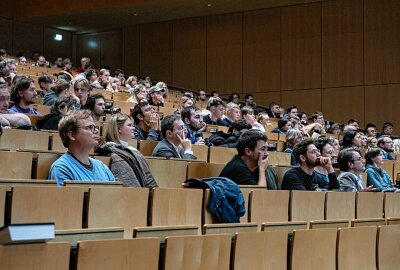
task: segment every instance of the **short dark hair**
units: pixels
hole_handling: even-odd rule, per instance
[[[388,127],[391,126],[389,127],[394,127],[394,125],[390,122],[385,122],[383,125],[383,130]]]
[[[381,154],[381,150],[382,149],[374,147],[376,148],[372,148],[368,149],[368,150],[365,155],[366,163],[367,164],[373,165],[373,163],[372,159],[380,155]]]
[[[321,153],[322,155],[323,148],[328,144],[332,144],[332,140],[330,138],[321,136],[320,137],[315,140],[314,139],[314,144]]]
[[[318,118],[319,116],[323,116],[323,113],[321,112],[314,112],[311,116],[312,120],[314,120]]]
[[[267,136],[263,133],[260,131],[256,129],[250,129],[250,130],[243,132],[238,139],[236,148],[239,156],[244,156],[245,154],[245,149],[247,148],[251,150],[254,150],[257,145],[257,142],[261,140],[263,141],[267,141]]]
[[[85,76],[88,81],[92,75],[95,74],[97,75],[98,71],[97,73],[97,70],[90,68],[91,69],[87,69],[85,73]]]
[[[125,76],[125,74],[124,70],[120,69],[116,69],[114,72],[114,76],[116,77],[117,76],[120,74],[124,74]]]
[[[359,132],[356,130],[348,130],[348,131],[344,133],[343,140],[343,148],[347,148],[352,146],[352,141],[354,138]]]
[[[141,108],[150,104],[149,103],[147,100],[143,100],[136,105],[135,106],[133,110],[131,115],[134,120],[134,121],[137,126],[140,122],[140,118],[139,120],[138,115],[140,115],[144,116],[142,111]]]
[[[338,155],[338,162],[339,168],[340,170],[345,172],[349,170],[348,162],[353,162],[353,154],[354,152],[358,152],[361,155],[360,151],[356,148],[350,147],[348,148],[346,148],[340,151]]]
[[[289,106],[286,111],[287,114],[291,114],[290,113],[292,109],[297,109],[297,107],[293,105],[291,106]]]
[[[282,119],[281,117],[278,121],[278,128],[280,131],[284,131],[282,129],[289,121],[289,119],[284,117]]]
[[[52,78],[47,74],[43,73],[39,76],[38,81],[38,83],[41,89],[41,83],[51,83],[53,82]]]
[[[232,102],[234,97],[234,96],[238,96],[239,100],[240,98],[240,97],[239,93],[235,93],[237,92],[233,93],[232,93],[229,98],[229,102]]]
[[[11,90],[10,99],[16,104],[18,104],[20,102],[21,98],[19,94],[19,91],[22,91],[28,89],[33,81],[32,79],[24,75],[19,75],[21,76],[15,76],[11,86]]]
[[[174,114],[173,115],[169,115],[165,117],[164,118],[161,123],[161,130],[163,138],[166,138],[166,133],[169,129],[169,131],[173,131],[173,125],[176,120],[180,120],[182,118],[178,115]]]
[[[63,97],[58,97],[55,102],[51,108],[51,113],[55,114],[60,114],[59,109],[63,109],[66,107],[70,108],[75,106],[76,102],[71,96],[67,97],[65,97],[61,96]]]
[[[86,108],[84,109],[92,110],[90,111],[94,110],[95,104],[96,106],[96,101],[97,99],[101,99],[105,100],[104,96],[102,94],[96,93],[97,94],[89,95],[89,98],[88,96],[87,101],[84,107]]]
[[[254,95],[252,94],[246,94],[245,96],[245,100],[246,100],[250,97],[254,97]]]
[[[279,105],[279,104],[275,102],[271,102],[271,104],[270,102],[268,106],[269,108],[270,110],[273,106],[278,105]]]
[[[352,123],[356,123],[359,124],[359,121],[357,119],[351,118],[348,120],[348,125]]]
[[[301,163],[300,158],[301,155],[305,156],[307,152],[308,146],[315,143],[314,142],[313,139],[309,138],[307,138],[305,139],[294,146],[293,151],[294,154],[296,159],[299,164]]]
[[[181,113],[181,119],[184,121],[186,118],[190,120],[191,114],[194,112],[199,110],[200,109],[196,106],[194,105],[187,107],[182,110]]]
[[[377,142],[377,146],[381,148],[381,144],[384,144],[385,142],[385,140],[383,139],[387,138],[391,139],[391,136],[387,135],[382,135],[378,138]]]
[[[231,123],[231,124],[228,130],[228,133],[232,133],[234,131],[232,130],[240,131],[244,129],[246,129],[250,130],[252,127],[252,125],[248,123],[244,120],[243,119],[239,119]]]
[[[242,117],[246,116],[248,114],[254,114],[254,109],[252,107],[248,106],[243,106],[241,110]]]

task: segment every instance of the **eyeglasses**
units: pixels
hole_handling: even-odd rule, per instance
[[[9,102],[10,101],[10,97],[1,97],[0,99],[0,103]]]
[[[320,150],[318,149],[314,149],[309,152],[312,154],[320,153]]]
[[[95,130],[99,130],[99,126],[98,126],[91,124],[91,125],[79,127],[80,128],[87,130],[89,130],[93,133]]]
[[[180,132],[186,129],[186,127],[184,126],[179,126],[179,128],[175,130]]]
[[[354,162],[355,161],[359,161],[363,160],[363,157],[359,156],[361,157],[353,158],[352,161]]]

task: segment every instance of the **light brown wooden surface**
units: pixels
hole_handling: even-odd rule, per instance
[[[256,223],[219,223],[217,224],[204,224],[203,227],[203,234],[207,235],[208,234],[226,234],[226,233],[234,235],[235,233],[242,232],[256,232],[258,229],[258,224]]]
[[[21,179],[31,179],[31,174],[33,157],[33,153],[23,152],[18,152],[0,151],[0,164],[2,164],[1,176],[2,178]]]
[[[325,219],[329,220],[340,219],[351,219],[355,218],[355,202],[356,192],[326,192],[325,209]]]
[[[270,231],[285,230],[290,234],[295,230],[304,229],[308,229],[308,222],[304,221],[290,221],[286,222],[270,222],[262,223],[261,226],[261,230],[264,231]]]
[[[1,137],[0,138],[0,147],[6,147],[12,150],[21,149],[44,150],[48,150],[49,138],[49,133],[47,132],[26,130],[12,129],[4,129]]]
[[[221,164],[227,164],[233,157],[233,156],[237,155],[237,151],[235,148],[219,147],[212,146],[211,148],[210,146],[210,152],[209,161],[210,163]]]
[[[284,230],[279,231],[259,232],[237,233],[235,239],[233,258],[233,269],[236,270],[259,269],[264,269],[287,270],[287,250],[288,232]]]
[[[117,227],[124,227],[124,238],[132,238],[133,234],[133,228],[139,226],[147,226],[147,216],[148,204],[149,190],[145,188],[136,188],[110,187],[104,188],[98,187],[93,187],[89,189],[88,223],[88,228]]]
[[[215,177],[219,176],[221,172],[225,165],[223,164],[206,163],[196,162],[193,163],[189,162],[187,168],[187,174],[186,178],[188,179],[193,178],[200,178]]]
[[[31,185],[38,186],[48,186],[53,187],[57,185],[56,181],[54,180],[50,180],[30,179],[2,179],[4,178],[0,179],[0,185],[1,185],[5,186],[7,191],[12,191],[12,188],[15,186],[33,186]]]
[[[77,270],[107,270],[111,269],[128,270],[133,269],[154,270],[158,270],[159,252],[159,238],[138,238],[136,239],[104,240],[96,240],[82,241],[78,242]]]
[[[5,204],[6,206],[6,186],[2,185],[0,185],[0,227],[2,227],[4,226]]]
[[[151,216],[151,226],[176,225],[196,225],[201,227],[202,200],[203,194],[203,190],[193,189],[171,188],[157,188],[153,190]]]
[[[21,223],[44,222],[55,222],[55,229],[75,229],[82,228],[83,198],[84,195],[83,188],[77,187],[62,187],[28,186],[17,186],[12,188],[11,223]]]
[[[374,226],[386,225],[386,220],[383,218],[362,218],[360,219],[352,219],[350,222],[350,226],[353,227]]]
[[[38,152],[37,157],[36,175],[35,178],[38,179],[47,179],[49,174],[50,169],[52,164],[59,158],[60,154],[52,153],[39,153]]]
[[[337,258],[337,265],[338,269],[345,270],[363,269],[364,270],[376,270],[376,243],[377,227],[369,227],[349,228],[343,228],[339,229],[338,235]]]
[[[339,220],[326,220],[310,221],[309,224],[310,229],[314,229],[333,228],[338,228],[349,227],[350,225],[350,221],[348,220],[343,219]]]
[[[385,193],[384,198],[384,210],[385,218],[392,217],[400,217],[400,194],[398,193]]]
[[[282,166],[290,166],[291,154],[289,153],[279,152],[275,151],[269,153],[269,164],[275,166],[279,165]]]
[[[209,152],[208,146],[204,145],[192,145],[192,149],[194,156],[198,157],[197,158],[197,161],[202,161],[207,162],[208,160],[208,150]]]
[[[157,183],[159,187],[165,187],[176,188],[181,187],[182,183],[186,180],[186,174],[188,161],[177,160],[155,159],[151,159],[147,158],[146,160],[150,168],[150,170]]]
[[[382,218],[383,216],[383,202],[384,194],[381,192],[357,192],[356,201],[356,217],[357,219],[366,218]]]
[[[325,194],[324,192],[306,191],[292,191],[290,201],[290,221],[301,221],[320,220],[324,220],[324,214]]]
[[[197,235],[199,235],[199,227],[194,225],[172,225],[170,226],[156,226],[136,227],[134,228],[133,235],[134,238],[151,237],[158,237],[160,240],[160,242],[164,243],[166,237],[171,236]]]
[[[400,224],[400,217],[395,217],[397,218],[386,218],[386,224],[389,225],[395,225]]]
[[[336,248],[337,228],[329,228],[327,229],[301,230],[295,230],[293,234],[293,239],[291,255],[291,270],[317,270],[321,269],[328,270],[336,270]],[[362,268],[353,268],[357,270]]]
[[[70,244],[66,242],[61,242],[59,243],[41,243],[29,244],[7,245],[0,245],[0,269],[9,270],[34,269],[47,270],[69,270],[70,252]]]
[[[139,143],[139,151],[145,156],[152,156],[152,153],[154,149],[158,143],[158,141],[154,141],[142,140]]]
[[[61,139],[58,133],[54,133],[52,139],[52,146],[51,150],[57,151],[61,151],[66,152],[67,150],[67,148],[63,146]]]
[[[228,270],[230,264],[231,242],[232,237],[228,234],[222,234],[220,235],[185,236],[174,236],[166,238],[165,247],[165,258],[164,263],[165,265],[164,270],[182,270],[197,269],[220,270]]]
[[[290,192],[283,190],[253,190],[250,195],[249,208],[249,222],[256,222],[260,223],[265,222],[273,222],[288,221],[289,205],[289,200]]]
[[[82,229],[62,230],[55,230],[55,238],[50,242],[69,242],[72,247],[76,247],[78,241],[89,240],[119,239],[123,239],[124,232],[124,228],[113,227],[101,228],[90,229],[86,228]]]
[[[387,270],[393,270],[400,269],[399,250],[400,252],[400,225],[388,225],[384,226],[379,226],[378,230],[377,245],[377,263],[378,269]]]

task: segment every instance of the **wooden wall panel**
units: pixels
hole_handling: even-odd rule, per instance
[[[248,12],[243,14],[243,92],[256,92],[279,91],[280,89],[280,30],[280,10],[279,8]]]
[[[387,85],[381,85],[365,86],[365,115],[366,123],[370,122],[375,123],[380,131],[383,123],[388,121],[393,123],[395,127],[394,134],[400,134],[400,122],[398,109],[399,105],[400,95],[400,84],[391,84]]]
[[[104,32],[100,34],[101,40],[100,54],[101,58],[101,67],[106,65],[112,68],[111,76],[113,76],[113,71],[118,68],[122,68],[122,31],[117,30],[115,31]]]
[[[1,5],[0,13],[0,17],[7,18],[11,19],[12,17],[12,7],[13,9],[12,1],[14,0],[2,0]]]
[[[322,88],[331,87],[363,85],[363,0],[340,0],[338,1],[328,1],[322,3]]]
[[[101,35],[99,34],[83,34],[81,35],[77,35],[76,44],[77,42],[76,51],[76,58],[74,63],[77,65],[80,65],[80,59],[83,57],[88,57],[91,59],[91,63],[96,67],[101,67],[101,49],[100,51],[101,43]]]
[[[153,81],[163,81],[167,83],[172,83],[172,22],[163,22],[161,23],[157,23],[142,25],[140,27],[140,75],[144,76],[149,75]]]
[[[364,125],[364,86],[358,86],[354,87],[332,88],[322,89],[322,110],[325,119],[341,123],[346,123],[351,118],[355,118],[359,120],[360,126]]]
[[[43,54],[44,50],[44,45],[43,41],[44,33],[43,27],[40,26],[24,24],[13,21],[13,35],[12,37],[13,51],[8,53],[16,55],[21,52],[25,52],[26,57],[31,57],[33,51],[38,51]]]
[[[400,56],[399,52],[400,44],[400,1],[396,0],[365,0],[365,12],[364,16],[365,24],[364,28],[365,50],[365,85],[373,84],[396,83],[400,83]]]
[[[201,90],[206,90],[206,26],[205,17],[200,18],[195,18],[175,21],[173,25],[173,53],[172,68],[173,84],[177,86],[183,86],[190,89]]]
[[[259,93],[261,92],[254,93],[254,101],[255,101],[257,105],[265,106],[267,107],[271,102],[275,102],[279,104],[280,104],[281,100],[281,93],[278,91],[274,91],[276,92],[271,92]],[[246,95],[243,95],[242,98],[244,101],[244,96]]]
[[[130,26],[123,29],[123,67],[124,71],[130,74],[140,74],[140,37],[139,26],[137,25],[135,26]]]
[[[46,58],[53,64],[57,57],[69,58],[73,61],[71,53],[72,53],[72,35],[70,32],[59,30],[54,29],[44,28],[44,48],[43,52]],[[62,41],[55,41],[54,38],[55,34],[61,34],[63,37]],[[79,62],[77,63],[73,62],[74,65],[79,64]]]
[[[321,3],[300,5],[285,7],[281,9],[282,23],[282,41],[281,45],[282,71],[282,90],[306,89],[321,88]]]
[[[216,90],[221,94],[226,95],[233,92],[242,92],[242,13],[233,13],[235,14],[230,14],[207,17],[207,88],[208,92]]]
[[[282,91],[282,100],[281,105],[285,108],[291,105],[296,105],[299,112],[304,112],[308,115],[321,110],[321,89],[310,89],[308,90],[285,91]]]
[[[0,48],[4,48],[8,53],[8,54],[12,53],[12,42],[13,30],[12,21],[7,19],[1,18],[0,19]]]

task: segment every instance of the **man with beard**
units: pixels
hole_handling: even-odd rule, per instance
[[[161,130],[160,117],[155,111],[153,107],[149,103],[147,100],[143,100],[136,105],[132,113],[132,117],[135,123],[135,128],[134,132],[135,136],[135,139],[139,140],[160,141],[162,140]]]
[[[313,139],[306,139],[294,146],[294,153],[296,158],[300,165],[300,167],[293,168],[284,174],[281,190],[306,190],[310,191],[315,190],[327,189],[331,190],[340,188],[340,186],[333,167],[330,158],[326,157],[322,157],[320,152],[314,144]],[[314,169],[318,165],[322,166],[328,173],[329,182],[327,182],[321,174],[315,172]]]
[[[378,147],[380,148],[383,155],[383,159],[386,160],[395,160],[397,159],[390,154],[394,152],[394,147],[393,149],[394,144],[392,138],[388,135],[383,135],[379,137],[377,143]]]
[[[35,97],[37,96],[37,92],[35,90],[35,86],[33,80],[26,76],[16,76],[11,86],[11,99],[14,103],[10,110],[17,113],[31,114],[35,114],[35,115],[39,114],[37,111],[30,107],[30,105],[35,103]]]
[[[202,138],[202,133],[207,125],[203,122],[203,117],[200,109],[193,105],[194,106],[187,107],[183,109],[181,113],[181,117],[185,125],[188,132],[187,134],[187,138],[191,141],[191,144],[204,144],[204,140]]]
[[[96,94],[90,95],[87,99],[85,106],[85,109],[87,109],[91,111],[92,113],[92,117],[94,121],[99,121],[101,116],[105,115],[105,101],[104,96],[98,93]]]

